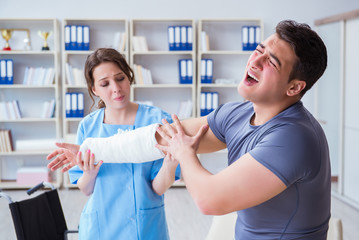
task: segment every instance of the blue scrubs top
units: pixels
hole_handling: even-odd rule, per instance
[[[152,188],[152,181],[156,176],[162,165],[163,159],[150,162],[138,164],[126,163],[104,163],[101,167],[97,176],[94,190],[82,212],[79,227],[79,239],[87,240],[98,239],[104,240],[123,239],[129,240],[136,239],[156,240],[161,239],[169,239],[169,237],[165,215],[164,200],[164,195],[160,196],[155,193]],[[160,123],[163,118],[172,121],[169,114],[156,107],[139,104],[134,125],[112,125],[103,123],[104,115],[104,109],[100,109],[88,115],[80,122],[77,135],[77,143],[80,144],[88,137],[108,137],[117,133],[119,129],[126,130],[130,130],[155,123]],[[70,181],[75,184],[83,173],[76,165],[69,171]],[[176,179],[180,178],[179,166],[176,171]]]

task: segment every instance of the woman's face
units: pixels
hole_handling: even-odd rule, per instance
[[[94,82],[94,86],[92,90],[95,95],[102,99],[102,101],[106,104],[106,108],[111,109],[121,109],[126,107],[130,101],[130,82],[128,78],[124,73],[115,63],[111,62],[104,62],[94,68],[93,73]]]

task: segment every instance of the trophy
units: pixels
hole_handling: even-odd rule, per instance
[[[7,50],[7,51],[11,50],[11,48],[9,44],[9,40],[11,39],[12,33],[12,29],[1,29],[1,33],[3,38],[5,39],[6,43],[4,47],[3,46],[3,50]]]
[[[52,35],[52,32],[39,31],[38,33],[40,37],[44,39],[44,44],[42,48],[42,50],[50,50],[50,49],[47,42],[47,38]]]

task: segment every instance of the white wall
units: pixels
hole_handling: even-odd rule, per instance
[[[314,27],[314,20],[325,17],[353,10],[359,8],[359,0],[299,0],[295,1],[289,0],[258,0],[254,1],[228,0],[219,0],[215,1],[211,0],[155,0],[151,1],[147,0],[54,0],[0,0],[0,18],[56,18],[60,20],[67,18],[124,18],[128,19],[143,18],[189,18],[193,19],[210,18],[260,18],[264,20],[265,37],[269,36],[273,31],[278,21],[285,19],[293,19],[299,22],[304,22]],[[309,91],[304,101],[308,108],[312,111],[311,103],[313,98],[312,91]]]

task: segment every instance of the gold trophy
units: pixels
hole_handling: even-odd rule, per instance
[[[52,32],[39,31],[38,33],[40,37],[44,39],[44,44],[42,48],[42,50],[50,50],[50,49],[47,42],[47,38],[52,35]]]
[[[11,48],[9,44],[9,40],[11,39],[12,33],[13,30],[11,29],[1,29],[1,33],[3,38],[5,39],[6,43],[4,47],[3,46],[3,50],[9,51],[10,49],[11,51]]]

